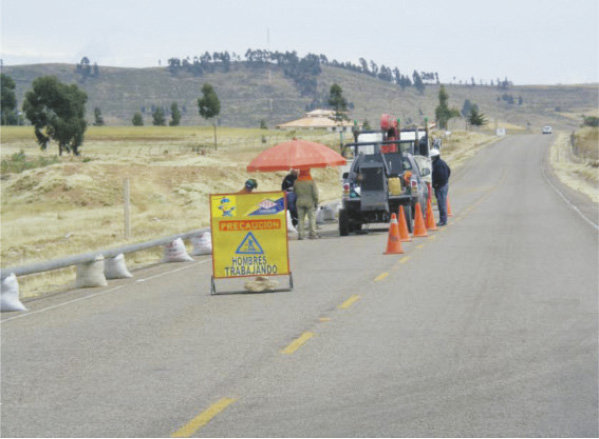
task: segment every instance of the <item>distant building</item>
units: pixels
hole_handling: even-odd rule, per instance
[[[276,129],[325,129],[329,131],[351,131],[354,122],[348,121],[343,121],[337,122],[334,120],[335,112],[332,110],[317,109],[305,114],[303,118],[277,125]]]

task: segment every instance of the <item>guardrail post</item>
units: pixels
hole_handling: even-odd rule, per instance
[[[123,183],[124,189],[123,188],[124,196],[124,236],[126,240],[129,240],[131,235],[130,218],[130,188],[129,177],[123,179]]]

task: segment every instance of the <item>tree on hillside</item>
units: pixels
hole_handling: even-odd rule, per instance
[[[582,126],[597,127],[599,127],[599,117],[593,116],[587,116],[583,115],[582,118],[583,118],[583,122]]]
[[[463,117],[467,117],[470,113],[471,107],[472,109],[472,104],[469,99],[466,99],[461,110],[461,114]]]
[[[81,75],[80,81],[83,82],[89,77],[93,75],[97,76],[98,69],[96,64],[95,71],[92,71],[92,67],[91,67],[89,58],[85,55],[81,60],[79,64],[76,65],[76,72]]]
[[[469,125],[474,126],[482,126],[487,124],[487,120],[484,114],[480,113],[477,105],[473,105],[470,109],[470,111],[467,118]]]
[[[94,110],[94,119],[95,117],[94,125],[97,126],[102,126],[105,124],[102,116],[101,111],[99,107],[95,107]]]
[[[1,104],[0,113],[1,125],[18,125],[17,106],[17,101],[15,93],[15,82],[11,77],[2,73],[0,74],[1,92]]]
[[[199,113],[205,120],[213,119],[220,114],[220,102],[216,93],[212,85],[205,83],[202,88],[202,97],[197,99],[198,105]],[[214,130],[214,141],[215,149],[217,149],[217,133],[216,122],[212,123]]]
[[[79,155],[79,147],[83,144],[84,133],[87,126],[85,119],[85,106],[88,95],[74,84],[68,85],[62,83],[54,76],[44,76],[33,80],[32,89],[26,93],[23,105],[23,110],[34,127],[34,132],[41,149],[45,150],[49,141],[54,139],[59,145],[59,154],[62,155],[63,150],[72,151],[74,155]]]
[[[142,114],[140,112],[136,112],[133,117],[132,120],[133,127],[134,126],[144,126]]]
[[[423,94],[425,89],[425,85],[419,73],[415,70],[414,69],[413,75],[412,75],[414,87],[417,89],[420,94]]]
[[[459,117],[460,113],[456,108],[450,109],[448,105],[448,99],[449,97],[443,85],[441,85],[440,90],[438,95],[439,99],[439,104],[435,110],[436,122],[441,129],[446,129],[448,120],[454,117]]]
[[[360,58],[359,60],[361,67],[362,72],[366,74],[368,74],[370,73],[368,65],[368,63],[364,58]]]
[[[178,126],[180,123],[181,117],[181,113],[176,102],[171,103],[171,120],[169,123],[170,126]]]
[[[338,84],[334,83],[331,87],[329,96],[328,103],[335,111],[334,119],[337,123],[348,119],[346,114],[347,108],[347,101],[343,95],[343,90]]]
[[[164,126],[166,125],[166,121],[164,113],[164,111],[161,107],[157,107],[154,111],[152,115],[153,117],[153,125],[156,126]]]
[[[413,85],[411,81],[407,75],[400,75],[400,77],[398,83],[398,84],[402,90]]]

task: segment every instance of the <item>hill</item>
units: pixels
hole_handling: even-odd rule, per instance
[[[438,103],[439,85],[429,83],[421,96],[413,86],[402,90],[399,86],[364,74],[329,65],[323,65],[317,80],[316,92],[309,96],[302,96],[291,78],[285,76],[284,69],[273,64],[253,66],[243,62],[232,63],[229,72],[208,73],[198,77],[184,71],[173,74],[166,68],[127,68],[99,67],[99,76],[83,79],[72,64],[57,64],[6,66],[2,70],[15,80],[17,99],[21,103],[33,80],[39,76],[54,75],[64,82],[78,84],[88,93],[87,119],[93,122],[93,108],[99,107],[107,125],[130,125],[133,113],[143,111],[145,125],[151,124],[151,106],[162,106],[167,109],[176,101],[183,112],[182,125],[208,125],[197,112],[197,99],[201,94],[201,86],[207,82],[213,85],[221,101],[220,126],[257,127],[263,119],[269,127],[300,117],[310,106],[326,105],[330,86],[336,82],[342,87],[344,95],[352,105],[349,116],[360,121],[367,119],[372,124],[377,122],[382,113],[390,113],[406,122],[421,122],[425,115],[434,120],[434,110]],[[597,84],[558,86],[511,86],[505,89],[489,86],[473,86],[445,84],[451,106],[460,110],[466,99],[477,105],[487,117],[491,128],[496,124],[525,129],[528,122],[535,131],[545,124],[553,124],[557,129],[572,130],[580,126],[582,114],[597,114],[599,88]],[[464,122],[454,121],[461,129]]]

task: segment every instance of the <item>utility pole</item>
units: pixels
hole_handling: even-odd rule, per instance
[[[124,236],[126,240],[130,239],[131,235],[130,216],[130,186],[129,179],[127,176],[123,180],[124,210]]]

